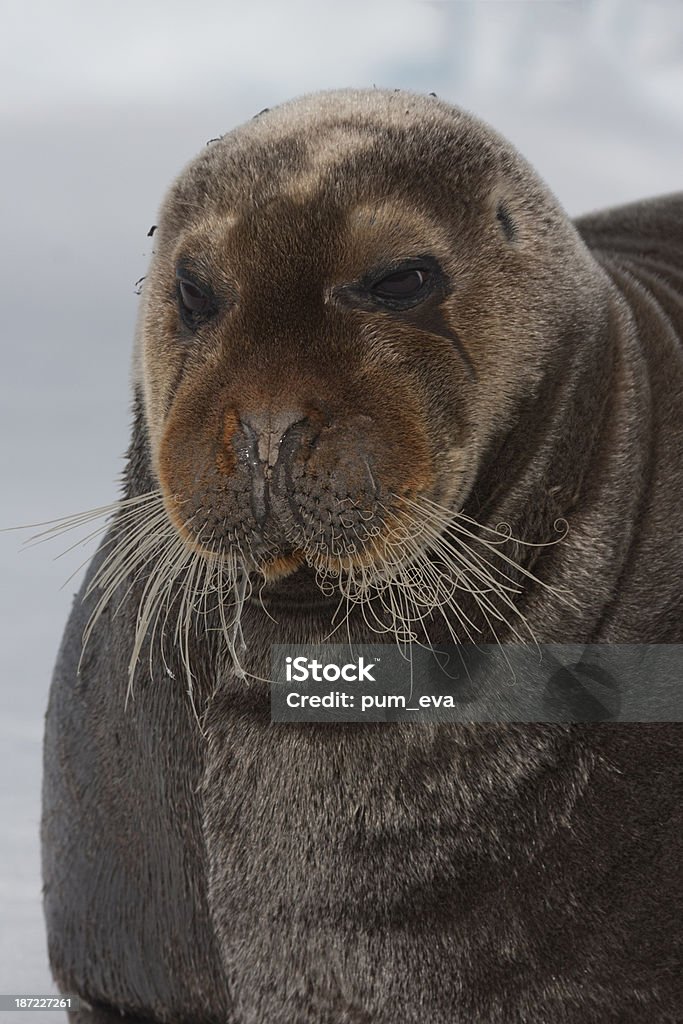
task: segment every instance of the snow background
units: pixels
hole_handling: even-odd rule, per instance
[[[128,433],[128,374],[136,305],[134,282],[144,274],[152,242],[146,236],[167,183],[206,142],[268,106],[309,90],[374,85],[433,92],[487,119],[529,158],[572,214],[683,187],[683,5],[677,0],[462,0],[448,3],[348,0],[338,5],[302,2],[237,4],[170,0],[4,0],[0,43],[0,137],[2,141],[0,284],[3,354],[0,387],[0,477],[3,483],[0,528],[44,520],[114,501]],[[65,541],[20,552],[22,534],[0,533],[0,648],[3,660],[0,681],[0,993],[48,994],[54,990],[48,969],[41,906],[38,832],[42,725],[51,670],[66,617],[81,574],[60,589],[88,552],[78,551],[54,562]],[[31,1012],[26,1019],[58,1023],[61,1013]]]

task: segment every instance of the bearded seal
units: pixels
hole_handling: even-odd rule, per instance
[[[513,640],[520,622],[543,642],[681,643],[683,307],[683,196],[646,201],[571,222],[547,187],[510,144],[471,116],[439,100],[400,92],[344,90],[305,97],[268,111],[209,145],[172,185],[162,207],[136,335],[133,427],[122,499],[74,605],[58,658],[46,720],[42,838],[45,905],[52,968],[59,985],[92,1006],[76,1019],[255,1024],[636,1023],[680,1020],[679,730],[670,725],[271,725],[266,689],[271,644],[319,642],[329,635],[340,594],[347,604],[344,629],[353,643],[371,641],[380,629],[404,638]],[[500,521],[512,528],[505,565],[476,547]],[[502,568],[515,596],[490,583]],[[560,518],[568,527],[562,543],[549,543]],[[442,585],[457,573],[456,597]]]

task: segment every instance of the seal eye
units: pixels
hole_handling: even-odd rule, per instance
[[[398,301],[416,298],[425,286],[428,276],[428,271],[421,268],[411,268],[388,275],[371,286],[371,292],[378,298]]]
[[[212,302],[210,297],[194,283],[184,278],[178,278],[178,292],[182,306],[187,313],[197,315],[206,314],[212,307]]]

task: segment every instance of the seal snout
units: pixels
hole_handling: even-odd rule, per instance
[[[430,480],[430,456],[421,434],[421,420],[409,401],[376,403],[372,389],[357,388],[352,395],[325,377],[303,382],[284,378],[266,391],[262,381],[233,380],[227,394],[214,379],[190,390],[175,405],[164,432],[160,462],[160,479],[169,496],[170,513],[183,536],[210,552],[233,552],[260,570],[269,580],[290,574],[303,564],[335,572],[356,563],[365,567],[380,559],[395,516],[396,495],[418,493]]]
[[[230,417],[236,429],[230,441],[236,455],[237,470],[248,482],[256,534],[262,540],[284,534],[289,541],[322,548],[330,553],[351,552],[368,539],[367,531],[359,528],[376,514],[379,488],[371,467],[374,460],[364,435],[369,423],[345,424],[314,409],[307,413],[300,405],[278,408],[271,406],[255,411],[249,410]]]

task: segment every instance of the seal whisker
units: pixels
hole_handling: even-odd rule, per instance
[[[521,593],[520,587],[504,583],[502,579],[509,580],[507,576],[491,565],[492,570],[498,573],[504,578],[498,580],[489,569],[490,563],[481,557],[466,543],[458,539],[458,549],[442,535],[428,529],[424,532],[430,542],[430,549],[438,553],[448,568],[454,567],[456,571],[456,578],[453,582],[456,589],[464,589],[473,594],[476,592],[482,595],[493,592],[512,605],[510,593],[517,595]],[[470,576],[489,586],[482,589],[473,587]]]
[[[163,542],[164,538],[175,534],[175,530],[168,520],[164,512],[159,512],[156,516],[146,519],[124,533],[113,535],[111,542],[113,546],[96,571],[86,590],[87,597],[96,589],[102,589],[111,583],[128,575],[131,570],[143,560],[141,556]]]
[[[159,530],[161,520],[155,517],[139,525],[132,535],[124,534],[121,539],[115,536],[113,549],[96,572],[84,592],[84,600],[98,588],[102,593],[89,618],[82,635],[82,647],[79,663],[79,671],[88,642],[102,613],[121,584],[126,578],[133,575],[127,594],[148,563],[159,549],[177,536],[171,524],[166,519],[166,530]],[[136,557],[132,557],[136,551]]]
[[[503,583],[508,577],[498,569],[499,580],[487,567],[487,560],[475,555],[462,538],[457,538],[458,549],[432,525],[416,524],[405,509],[400,515],[394,512],[394,523],[386,532],[381,556],[373,566],[374,572],[363,573],[360,588],[354,573],[346,573],[346,582],[341,576],[339,585],[349,600],[368,605],[367,596],[371,591],[388,617],[390,627],[384,622],[371,628],[385,632],[392,631],[399,642],[416,642],[417,636],[414,626],[418,622],[427,635],[426,615],[438,610],[454,640],[456,635],[450,624],[448,611],[455,615],[469,640],[473,639],[469,626],[476,628],[454,599],[455,590],[463,589],[472,595],[497,642],[498,636],[493,620],[504,623],[513,635],[521,639],[519,631],[501,609],[495,605],[488,595],[495,594],[529,628],[526,618],[509,596],[509,592],[516,595],[521,592],[519,587]],[[426,555],[425,539],[440,554],[445,565],[440,566]],[[370,624],[367,615],[368,609],[379,623],[374,607],[371,603],[363,612],[366,623]],[[470,575],[486,584],[486,589],[473,585]]]
[[[47,521],[9,528],[13,531],[18,530],[34,529],[45,526],[49,528],[29,537],[24,543],[24,547],[31,547],[50,539],[63,532],[67,532],[95,519],[111,515],[116,516],[124,512],[123,518],[127,515],[135,515],[137,511],[137,506],[162,500],[160,491],[157,489],[136,497],[118,500],[109,504]]]
[[[510,596],[509,588],[491,574],[470,546],[461,541],[459,550],[454,549],[443,534],[435,533],[428,527],[425,532],[430,536],[430,545],[438,550],[449,566],[451,558],[455,558],[460,569],[459,583],[471,594],[481,611],[498,642],[498,636],[491,620],[491,616],[506,625],[515,636],[522,642],[522,638],[518,630],[493,602],[488,595],[493,592],[524,624],[535,642],[535,638],[526,618]],[[490,583],[490,588],[485,591],[470,584],[470,573],[478,579]],[[512,591],[516,594],[522,593],[519,588],[513,586]],[[455,607],[451,601],[450,608]]]
[[[172,605],[171,596],[176,582],[184,569],[190,563],[191,553],[179,536],[174,536],[166,546],[154,568],[154,573],[159,579],[159,584],[155,591],[150,593],[150,616],[154,613],[154,625],[150,639],[150,651],[152,647],[161,611],[166,607],[166,614],[162,628],[162,649],[163,647],[163,635],[169,612]],[[141,623],[141,628],[144,628],[144,614]]]
[[[190,652],[191,598],[194,588],[196,577],[203,559],[199,551],[193,551],[188,565],[184,582],[182,588],[181,600],[175,630],[175,640],[179,650],[187,682],[188,692],[192,693],[193,685],[193,676],[191,667]]]
[[[100,614],[109,603],[113,595],[127,578],[131,580],[129,590],[140,578],[148,564],[163,546],[165,541],[174,537],[170,525],[165,537],[157,533],[150,537],[144,537],[139,545],[127,544],[125,550],[120,552],[120,561],[113,562],[106,572],[96,573],[85,591],[85,597],[90,596],[96,589],[103,592],[84,633],[84,644]]]
[[[129,664],[129,692],[131,696],[134,675],[144,640],[148,633],[152,617],[161,608],[160,595],[166,592],[165,587],[171,587],[184,567],[192,556],[178,535],[165,538],[167,543],[161,547],[161,557],[154,563],[154,571],[148,578],[138,604],[133,648]],[[154,548],[146,562],[157,552]]]
[[[436,531],[435,541],[445,548],[455,542],[467,549],[469,555],[477,561],[481,570],[484,571],[484,564],[488,565],[493,571],[512,583],[510,577],[499,568],[490,562],[479,552],[474,551],[469,543],[464,542],[464,538],[482,545],[492,554],[511,566],[526,578],[538,584],[561,600],[567,600],[564,589],[550,585],[531,572],[508,555],[501,551],[492,543],[472,532],[459,521],[460,514],[451,512],[430,502],[431,507],[435,508],[440,518],[441,529]],[[514,538],[514,542],[530,547],[542,547],[546,544],[532,544]],[[548,541],[546,545],[554,545],[566,537],[566,530],[562,537]],[[411,505],[417,509],[423,511],[419,503],[405,499],[407,504]],[[430,528],[425,524],[426,531]]]
[[[475,533],[462,523],[467,523],[481,528],[484,532],[498,534],[498,531],[486,526],[481,526],[472,518],[438,505],[430,500],[421,498],[419,502],[403,497],[402,501],[408,506],[412,506],[417,511],[425,512],[432,511],[440,525],[442,536],[451,536],[455,533],[465,536],[483,546],[491,553],[510,565],[530,580],[540,585],[563,601],[567,599],[563,589],[548,584],[508,555],[498,549],[497,544],[509,541],[527,548],[539,548],[551,546],[560,543],[566,538],[568,531],[566,520],[556,519],[554,525],[556,529],[558,523],[564,523],[566,528],[560,537],[544,542],[530,542],[517,538],[513,538],[511,532],[507,533],[496,542],[487,539]],[[495,571],[502,573],[496,566]]]
[[[149,666],[150,678],[153,674],[153,656],[156,638],[162,613],[165,611],[159,634],[159,646],[162,664],[167,675],[174,679],[174,674],[168,663],[165,648],[167,622],[172,607],[178,597],[178,590],[174,586],[179,573],[179,560],[173,547],[171,545],[163,557],[163,562],[159,565],[158,570],[163,576],[163,582],[159,592],[149,644]]]
[[[419,590],[415,585],[415,576],[406,574],[403,568],[399,567],[397,577],[400,584],[402,584],[417,608],[421,606],[425,610],[419,613],[426,636],[429,632],[426,617],[436,610],[442,617],[454,642],[458,641],[447,611],[452,611],[471,640],[471,634],[467,626],[467,621],[475,628],[461,608],[444,593],[444,574],[436,574],[434,568],[421,550],[415,548],[413,567],[418,569],[419,575],[417,579]]]
[[[442,572],[437,570],[423,551],[416,547],[415,554],[416,563],[419,567],[431,589],[424,594],[422,599],[426,609],[431,610],[437,609],[448,627],[452,640],[458,642],[446,611],[452,611],[457,617],[469,640],[473,642],[473,638],[468,626],[476,631],[480,631],[465,612],[452,599],[452,595],[444,594],[443,590],[447,581]]]

